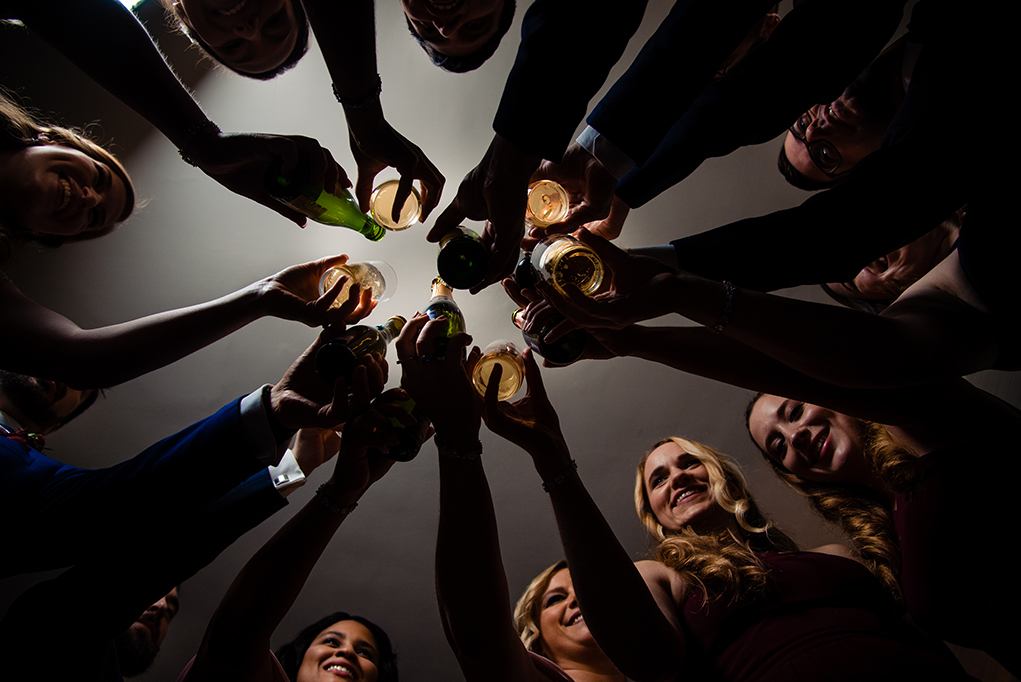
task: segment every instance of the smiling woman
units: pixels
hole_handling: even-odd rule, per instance
[[[84,132],[44,123],[0,92],[0,264],[6,261],[18,245],[32,240],[54,245],[67,238],[91,238],[106,233],[132,213],[135,201],[133,185],[125,169],[113,155],[88,137]]]

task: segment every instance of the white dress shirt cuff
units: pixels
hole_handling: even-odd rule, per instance
[[[266,466],[278,465],[289,443],[277,443],[269,422],[269,418],[263,396],[264,386],[241,399],[240,408],[242,427],[256,460]]]
[[[287,449],[278,465],[268,467],[268,471],[275,488],[285,498],[291,493],[305,484],[306,478],[295,458],[292,449]]]
[[[588,125],[576,140],[579,145],[585,149],[602,164],[606,170],[619,180],[636,166],[635,162],[611,142],[592,127]]]

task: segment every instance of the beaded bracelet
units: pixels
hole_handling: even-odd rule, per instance
[[[439,456],[449,459],[468,461],[477,460],[481,455],[483,450],[483,446],[480,439],[473,447],[465,449],[454,448],[443,443],[441,438],[437,435],[434,438],[438,451]]]
[[[722,333],[729,323],[738,294],[738,288],[730,281],[726,279],[723,283],[725,287],[725,301],[721,312],[714,325],[710,329],[713,333],[718,334]]]
[[[328,485],[324,483],[320,485],[315,494],[316,498],[323,507],[332,513],[338,514],[345,517],[351,513],[358,506],[357,502],[349,506],[343,507],[338,506],[326,497],[324,490]]]
[[[542,483],[543,490],[548,493],[565,483],[572,474],[577,471],[578,467],[577,463],[575,459],[571,459],[569,465],[551,481]]]
[[[213,121],[206,119],[205,120],[194,123],[186,128],[187,144],[189,145],[204,132],[209,132],[218,137],[222,131]],[[179,154],[184,162],[196,168],[197,164],[182,147],[178,149]]]
[[[366,96],[359,98],[346,97],[339,93],[335,84],[332,85],[333,94],[339,103],[346,108],[362,108],[369,105],[381,95],[382,85],[381,78],[377,72],[375,87]]]

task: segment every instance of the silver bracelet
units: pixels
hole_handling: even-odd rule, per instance
[[[572,458],[569,465],[561,473],[554,477],[552,481],[542,483],[543,490],[548,493],[565,483],[569,477],[577,471],[578,467],[576,460]]]
[[[470,461],[478,459],[481,455],[483,450],[483,446],[480,439],[475,445],[465,449],[454,448],[445,444],[437,434],[434,438],[438,451],[439,456],[449,459],[457,460]]]
[[[357,502],[349,506],[343,507],[337,505],[328,499],[324,491],[327,485],[326,482],[320,485],[315,494],[318,501],[323,507],[332,513],[338,514],[345,517],[351,513],[358,506]]]
[[[713,333],[718,334],[722,333],[729,323],[739,291],[737,287],[729,280],[725,280],[723,283],[725,287],[725,301],[721,312],[714,325],[710,329]]]

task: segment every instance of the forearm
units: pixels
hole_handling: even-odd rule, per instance
[[[362,100],[375,91],[377,74],[375,43],[374,0],[349,0],[345,2],[334,0],[302,0],[313,32],[322,52],[336,92],[342,97],[352,100]]]
[[[148,316],[128,322],[92,329],[82,329],[69,320],[32,302],[19,294],[6,307],[14,320],[20,320],[18,335],[5,335],[0,344],[10,369],[25,374],[59,380],[77,387],[104,387],[119,384],[171,363],[218,340],[266,314],[259,304],[259,282],[214,301]]]
[[[19,0],[8,4],[9,12],[61,52],[74,64],[112,94],[145,118],[157,128],[178,148],[186,147],[197,128],[207,121],[205,114],[170,69],[147,33],[131,12],[116,0],[49,0],[45,2]]]
[[[435,581],[440,611],[447,626],[450,643],[466,675],[472,670],[494,663],[489,658],[497,650],[520,656],[524,652],[511,626],[512,615],[507,582],[500,551],[496,519],[489,488],[480,459],[465,461],[440,456],[440,514],[435,563]]]
[[[573,583],[586,624],[603,651],[619,670],[629,678],[640,682],[673,679],[683,665],[684,639],[660,609],[644,580],[583,485],[576,472],[551,487],[550,495]],[[552,470],[561,467],[561,472],[569,471],[570,454],[565,452],[536,459],[537,467],[547,484],[554,480]]]
[[[215,669],[237,658],[240,646],[246,655],[260,656],[268,649],[271,635],[294,603],[324,550],[346,517],[327,508],[318,495],[309,502],[258,551],[237,576],[210,621],[201,648],[203,664]],[[357,503],[358,494],[333,495],[324,490],[329,502],[337,507],[346,507]]]

